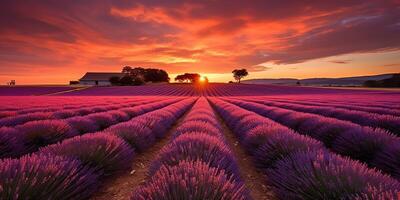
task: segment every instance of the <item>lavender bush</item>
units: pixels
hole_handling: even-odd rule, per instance
[[[276,167],[267,171],[268,179],[269,183],[274,186],[280,199],[345,199],[350,196],[359,195],[369,195],[367,191],[372,191],[371,188],[376,188],[383,192],[392,193],[400,192],[400,186],[398,182],[389,177],[376,172],[359,163],[333,155],[324,151],[310,151],[292,154],[286,158],[276,163]]]
[[[16,116],[18,113],[15,111],[0,111],[0,119],[8,117]]]
[[[57,111],[52,113],[52,117],[56,119],[63,119],[72,117],[77,116],[80,114],[76,111],[72,110],[59,110],[61,111]]]
[[[243,144],[250,154],[251,154],[257,151],[262,145],[266,143],[271,135],[278,134],[282,134],[287,135],[286,133],[292,131],[282,126],[277,126],[273,124],[262,124],[264,125],[259,125],[247,130],[247,134],[246,135],[243,139]]]
[[[103,175],[109,175],[121,170],[129,169],[134,156],[134,152],[125,141],[116,136],[103,133],[97,133],[93,134],[88,134],[83,136],[79,136],[66,140],[61,143],[48,146],[40,150],[40,154],[47,154],[63,156],[74,158],[80,160],[84,165],[92,168]]]
[[[105,130],[105,132],[112,134],[113,134],[120,137],[132,146],[137,152],[142,152],[154,144],[156,140],[150,128],[140,123],[136,122],[137,123],[133,122],[129,123],[124,123],[118,124]]]
[[[25,124],[17,126],[16,128],[21,134],[21,139],[24,143],[24,145],[28,152],[32,152],[38,150],[39,147],[42,147],[47,145],[56,143],[65,139],[75,136],[76,134],[69,124],[62,120],[42,120],[36,121],[29,122]]]
[[[240,177],[235,159],[232,153],[226,145],[219,139],[215,137],[204,134],[198,133],[200,134],[186,134],[182,135],[175,139],[169,144],[162,149],[155,160],[152,164],[149,171],[150,174],[155,174],[160,167],[164,165],[171,166],[177,165],[181,160],[194,161],[199,160],[208,164],[212,167],[216,167],[220,169],[224,169],[226,173],[230,176]]]
[[[196,111],[197,112],[192,115],[188,116],[185,120],[187,122],[194,121],[198,121],[208,123],[214,126],[219,126],[219,122],[215,120],[215,118],[208,113],[199,113]]]
[[[126,121],[130,119],[130,116],[126,113],[122,111],[118,110],[113,110],[115,111],[110,111],[106,113],[110,114],[117,122],[121,122]]]
[[[104,129],[118,122],[117,121],[111,114],[107,113],[95,113],[87,116],[89,119],[93,121],[96,125],[100,127],[100,129]]]
[[[20,134],[17,130],[13,128],[3,127],[4,128],[0,128],[0,159],[3,158],[12,157],[16,157],[24,153],[25,149],[24,150],[24,145],[21,139],[21,135]]]
[[[220,169],[210,167],[208,164],[198,161],[194,162],[190,161],[180,161],[177,165],[172,167],[168,166],[162,166],[146,185],[142,186],[132,193],[131,200],[157,200],[186,199],[213,199],[236,200],[243,200],[250,199],[242,183],[234,180],[225,175],[224,171]]]
[[[376,167],[391,175],[396,178],[400,180],[400,145],[397,143],[393,143],[389,145],[384,149],[384,150],[379,153],[376,154],[374,160],[373,160],[371,165]]]
[[[74,117],[67,119],[66,120],[69,125],[79,134],[81,135],[85,133],[95,132],[99,130],[100,130],[100,128],[93,120],[88,118],[89,117],[85,117],[77,116],[79,117]]]
[[[368,128],[370,127],[358,127],[360,128],[351,129],[347,130],[336,139],[333,143],[332,149],[342,155],[348,156],[354,159],[362,161],[366,163],[370,163],[376,156],[380,152],[386,148],[392,143],[395,143],[395,145],[400,146],[400,140],[396,137],[383,130]]]
[[[216,136],[220,136],[221,134],[221,130],[209,123],[201,121],[186,121],[185,119],[185,122],[177,128],[175,132],[174,137],[176,137],[187,132],[202,132],[206,133],[210,135]]]
[[[51,119],[52,117],[51,113],[47,112],[42,112],[38,113],[32,113],[14,116],[7,117],[0,119],[0,127],[5,126],[13,126],[20,125],[26,123],[30,121],[40,120]]]
[[[275,164],[279,161],[289,156],[294,153],[301,152],[307,152],[311,151],[324,149],[323,144],[313,139],[289,131],[283,132],[278,131],[274,132],[268,134],[264,144],[261,145],[254,153],[254,160],[256,164],[259,168],[263,170],[276,167]],[[259,130],[261,131],[265,131],[269,132],[269,130]]]
[[[0,184],[1,188],[0,193],[0,199],[57,199],[61,200],[78,199],[87,199],[97,186],[97,176],[92,170],[82,166],[80,162],[74,159],[56,156],[42,155],[33,155],[31,156],[25,156],[19,159],[7,159],[0,161]]]

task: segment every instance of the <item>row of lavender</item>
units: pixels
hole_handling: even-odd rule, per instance
[[[385,100],[391,101],[395,96],[399,97],[400,93],[396,92],[391,93],[382,91],[362,90],[352,90],[305,87],[284,86],[274,85],[235,84],[210,83],[208,84],[165,84],[155,85],[137,86],[115,87],[93,87],[85,89],[63,93],[57,95],[64,96],[156,96],[154,95],[161,96],[262,96],[267,95],[271,96],[292,95],[308,95],[311,97],[316,95],[329,96],[336,96],[343,95],[352,96],[352,99],[359,99],[368,98],[368,96],[374,95],[379,96],[382,101]],[[393,94],[390,97],[389,94]]]
[[[47,119],[64,119],[77,116],[81,116],[90,114],[98,112],[103,112],[107,111],[120,109],[124,108],[128,108],[132,106],[138,105],[142,102],[149,101],[149,102],[158,100],[163,98],[147,98],[145,99],[135,99],[120,101],[115,101],[113,102],[100,104],[96,103],[91,104],[77,103],[78,104],[73,106],[69,105],[63,105],[62,101],[58,104],[54,106],[48,106],[40,107],[32,109],[23,109],[16,111],[1,111],[0,114],[4,116],[0,118],[0,127],[7,126],[9,127],[19,125],[31,121]]]
[[[0,96],[24,96],[39,95],[43,95],[61,92],[77,89],[80,87],[64,86],[10,86],[12,87],[6,86],[0,86]]]
[[[64,140],[60,143],[51,145],[40,149],[37,153],[17,159],[5,159],[0,161],[0,183],[1,187],[0,194],[0,199],[87,199],[96,189],[104,177],[111,175],[119,171],[129,169],[131,165],[136,153],[139,153],[152,145],[151,141],[155,142],[156,138],[162,137],[165,132],[179,116],[183,114],[193,103],[195,99],[186,99],[157,110],[141,115],[130,120],[111,127],[101,132],[83,135]],[[138,135],[137,130],[143,131]],[[155,140],[148,140],[152,136]],[[147,132],[147,138],[143,137]],[[147,143],[146,148],[142,144]]]
[[[168,99],[163,101],[152,103],[156,99],[149,99],[141,102],[131,103],[133,105],[140,105],[135,107],[124,107],[118,110],[113,110],[89,114],[85,116],[79,116],[58,120],[36,120],[14,127],[6,127],[0,128],[0,158],[14,157],[18,157],[25,154],[35,152],[41,147],[59,142],[65,139],[88,133],[102,130],[110,126],[130,119],[141,114],[157,109],[178,101],[178,99]]]
[[[82,90],[71,92],[60,94],[62,96],[155,96],[153,95],[162,96],[197,96],[197,92],[192,84],[163,84],[159,85],[139,86],[115,87],[93,87]]]
[[[358,162],[332,154],[325,149],[322,143],[307,136],[303,136],[273,121],[263,117],[257,114],[216,98],[210,98],[213,105],[226,121],[229,126],[236,134],[259,168],[262,169],[267,177],[267,183],[274,187],[276,193],[280,199],[397,199],[397,194],[400,190],[400,184],[395,180]]]
[[[378,114],[362,111],[356,110],[356,108],[352,109],[347,109],[331,107],[321,106],[315,106],[303,105],[291,103],[281,103],[272,101],[264,100],[253,100],[252,101],[275,107],[279,107],[302,112],[318,114],[323,116],[335,118],[352,122],[364,126],[368,126],[386,129],[397,135],[400,135],[400,117],[391,115],[382,114]]]
[[[383,115],[387,115],[400,116],[400,109],[391,107],[383,107],[377,106],[373,104],[367,105],[349,105],[348,102],[340,103],[328,102],[308,101],[304,101],[297,99],[274,99],[268,98],[275,102],[286,103],[292,103],[301,105],[314,106],[320,106],[334,108],[340,108],[344,109],[361,111],[379,114]],[[261,99],[265,100],[265,97]]]
[[[17,112],[21,111],[25,113],[28,112],[33,112],[37,109],[43,109],[51,107],[58,108],[64,108],[69,109],[76,108],[83,105],[109,105],[113,103],[120,103],[125,101],[139,100],[144,98],[142,97],[69,97],[47,96],[46,97],[40,96],[31,96],[27,97],[0,97],[0,101],[1,105],[0,111],[17,111]]]
[[[288,101],[288,100],[300,102],[305,102],[320,103],[342,105],[340,106],[347,105],[352,106],[371,107],[380,108],[395,109],[400,110],[400,100],[398,99],[398,95],[391,93],[380,93],[382,94],[364,95],[345,95],[341,94],[335,95],[305,95],[301,96],[297,95],[295,96],[291,95],[281,96],[269,96],[270,99],[278,101],[279,100],[283,100]]]
[[[224,99],[230,102],[269,118],[292,129],[297,131],[302,134],[307,135],[322,142],[328,148],[334,152],[366,163],[368,166],[377,168],[391,175],[396,179],[400,179],[400,138],[395,136],[384,130],[365,127],[349,122],[307,113],[298,112],[290,110],[268,106],[247,101],[228,99]]]
[[[146,183],[133,192],[131,199],[136,200],[180,199],[233,199],[237,200],[246,199],[250,199],[241,179],[236,161],[224,138],[220,125],[214,114],[212,109],[205,98],[200,98],[193,107],[181,124],[176,130],[170,142],[160,150],[157,157],[152,163],[149,170],[150,178]]]

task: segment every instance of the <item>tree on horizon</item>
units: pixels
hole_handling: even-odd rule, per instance
[[[233,75],[233,76],[238,83],[240,83],[241,79],[248,75],[248,74],[247,70],[243,68],[244,69],[236,69],[232,71]]]
[[[170,80],[168,73],[164,70],[163,69],[149,68],[137,67],[133,68],[130,66],[126,66],[122,68],[122,73],[126,74],[128,76],[132,77],[134,80],[144,82],[154,82],[152,83],[161,82],[169,82]]]
[[[183,73],[185,74],[178,75],[175,77],[175,81],[182,82],[188,82],[193,83],[197,82],[200,78],[201,77],[200,74],[196,73]]]

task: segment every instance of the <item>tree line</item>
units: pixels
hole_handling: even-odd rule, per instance
[[[194,83],[199,81],[201,77],[201,75],[197,73],[183,73],[185,74],[178,75],[175,77],[175,81],[182,82],[180,83],[184,82],[187,82]]]
[[[176,76],[175,81],[182,82],[180,83],[187,82],[194,83],[200,80],[201,76],[200,74],[196,73],[185,73]],[[240,83],[241,79],[248,75],[248,73],[246,69],[236,69],[232,71],[234,79],[239,83]],[[207,77],[203,77],[205,82],[209,82],[208,81]]]
[[[142,85],[149,82],[156,83],[165,82],[169,83],[170,79],[168,74],[165,70],[153,68],[147,68],[126,66],[122,70],[123,76],[112,76],[109,80],[112,85],[120,85],[124,86],[129,85]],[[203,82],[208,82],[208,77],[203,77],[197,73],[186,73],[175,76],[175,81],[183,83],[185,82],[190,83],[195,83],[201,80]],[[247,69],[236,69],[232,71],[234,79],[240,83],[241,79],[248,75]]]
[[[170,80],[168,74],[165,70],[153,68],[147,68],[137,67],[133,68],[129,66],[125,66],[122,70],[123,76],[121,77],[117,76],[111,77],[109,81],[113,85],[142,85],[149,82],[155,83],[164,82],[169,82]]]

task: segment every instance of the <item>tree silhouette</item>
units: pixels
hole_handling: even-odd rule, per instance
[[[201,76],[199,74],[195,73],[187,73],[183,74],[176,76],[175,81],[184,82],[189,82],[193,83],[198,81],[199,80]]]
[[[122,73],[126,74],[126,76],[130,76],[134,81],[139,82],[169,82],[170,79],[167,72],[161,69],[150,68],[146,68],[138,67],[133,68],[129,66],[125,66],[122,70]]]
[[[113,76],[112,78],[111,76],[109,80],[112,85],[119,85],[120,83],[120,77],[116,76]]]
[[[123,66],[122,73],[129,74],[130,74],[130,73],[132,69],[133,68],[129,66],[125,66],[124,68]]]
[[[233,75],[234,79],[235,77],[235,80],[239,81],[237,82],[240,83],[241,79],[246,76],[248,75],[248,73],[246,69],[236,69],[232,71]]]

